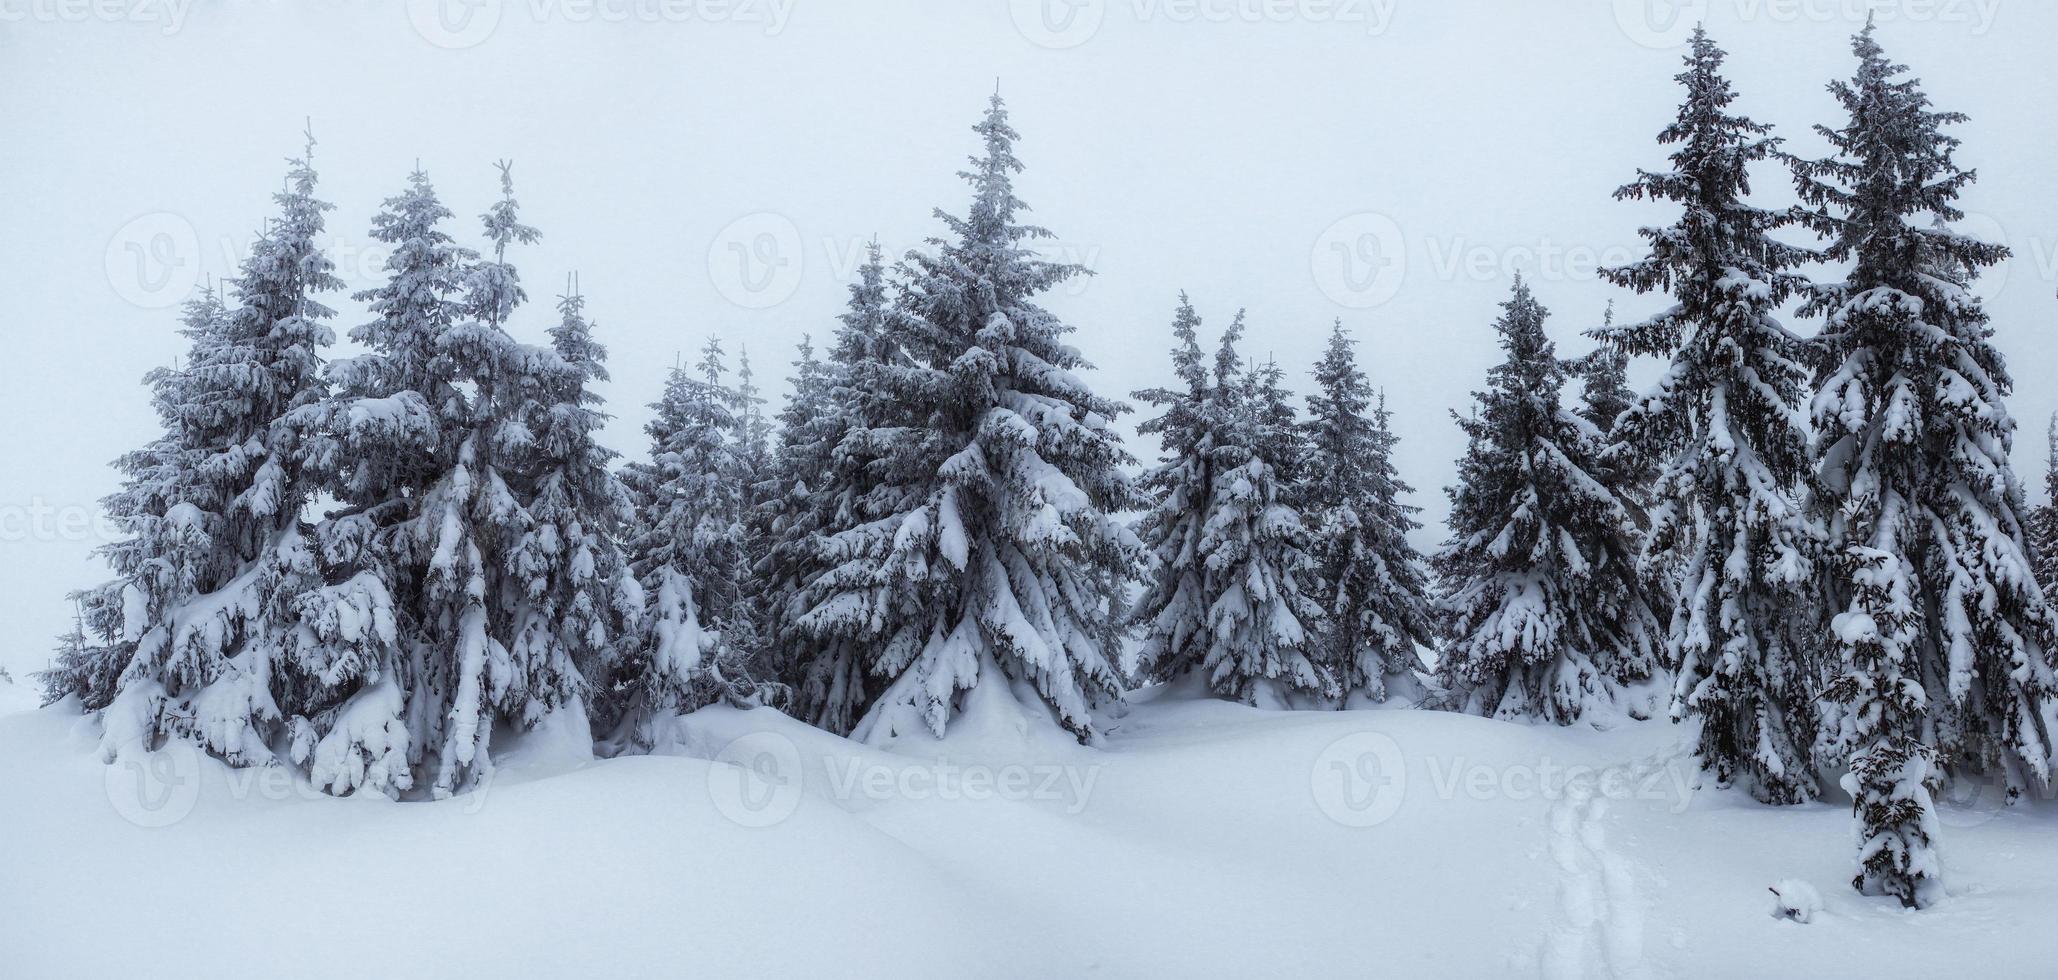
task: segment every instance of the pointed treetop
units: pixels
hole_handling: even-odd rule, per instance
[[[1236,350],[1236,344],[1240,339],[1244,329],[1245,311],[1240,308],[1221,337],[1216,358],[1215,371],[1217,385],[1225,387],[1242,371],[1242,361]]]
[[[517,203],[514,195],[510,160],[499,160],[494,165],[498,169],[502,197],[482,218],[486,237],[495,244],[496,260],[503,258],[507,245],[511,243],[530,244],[540,239],[540,233],[535,228],[520,223],[517,218]]]
[[[1181,290],[1173,326],[1177,345],[1172,352],[1175,369],[1182,381],[1186,382],[1190,393],[1198,396],[1206,387],[1208,378],[1202,351],[1198,342],[1198,329],[1202,321],[1192,305],[1186,292]]]
[[[1508,361],[1492,370],[1495,377],[1505,375],[1516,380],[1516,386],[1540,397],[1554,397],[1564,377],[1564,368],[1557,359],[1554,345],[1543,328],[1550,311],[1538,303],[1523,277],[1516,273],[1509,298],[1502,305],[1503,314],[1495,323],[1503,349],[1508,352]]]
[[[976,197],[963,231],[968,239],[999,244],[1008,240],[1015,213],[1026,208],[1012,193],[1012,175],[1025,169],[1014,154],[1013,144],[1020,136],[1008,125],[1005,104],[999,95],[995,93],[981,121],[974,128],[983,138],[985,150],[983,156],[970,157],[974,169],[960,174],[974,185]]]
[[[1715,44],[1705,28],[1705,22],[1697,23],[1690,36],[1689,52],[1684,59],[1690,66],[1708,62],[1711,67],[1720,65],[1727,54]]]
[[[2054,412],[2051,418],[2047,434],[2047,491],[2051,497],[2050,505],[2058,508],[2058,412]]]
[[[709,386],[720,387],[726,369],[723,359],[724,353],[719,337],[711,334],[701,351],[701,360],[696,364],[696,368],[702,375]]]

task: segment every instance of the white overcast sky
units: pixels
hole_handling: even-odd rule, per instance
[[[0,665],[38,668],[69,616],[64,593],[96,581],[94,502],[117,485],[107,461],[153,437],[155,422],[138,378],[182,353],[172,307],[192,283],[231,272],[310,116],[336,257],[353,290],[376,282],[379,253],[366,249],[369,216],[419,159],[473,241],[499,158],[512,158],[525,215],[546,237],[514,255],[537,301],[512,329],[539,341],[566,271],[577,270],[612,357],[610,444],[640,454],[646,409],[675,355],[718,333],[732,353],[747,345],[775,398],[801,335],[828,336],[862,241],[875,234],[895,254],[937,230],[931,208],[962,209],[968,192],[953,174],[976,145],[970,130],[997,80],[1022,134],[1020,195],[1094,278],[1051,298],[1110,394],[1162,382],[1174,296],[1188,289],[1213,332],[1247,306],[1250,355],[1278,357],[1301,385],[1333,318],[1360,337],[1364,367],[1393,398],[1402,467],[1429,522],[1418,543],[1434,547],[1461,438],[1449,418],[1499,355],[1489,325],[1514,269],[1531,277],[1568,354],[1611,298],[1631,317],[1664,303],[1602,284],[1591,269],[1637,250],[1636,227],[1670,214],[1610,200],[1637,167],[1663,164],[1653,135],[1674,113],[1680,37],[1701,16],[1727,50],[1742,109],[1815,154],[1811,123],[1839,121],[1823,83],[1851,70],[1847,38],[1863,21],[1861,0],[1427,2],[1423,0],[1006,0],[866,3],[819,0],[449,0],[443,3],[0,0],[0,312],[8,340],[0,364]],[[2052,333],[2058,285],[2058,81],[2049,59],[2058,4],[2013,0],[1910,0],[1881,4],[1885,47],[1914,68],[1940,106],[1970,113],[1960,160],[1979,170],[1966,229],[2013,244],[2018,255],[1983,287],[2016,380],[2017,466],[2041,501],[2045,419],[2058,405]],[[1768,166],[1757,188],[1766,204],[1790,201],[1787,179]],[[340,337],[363,313],[338,296]]]

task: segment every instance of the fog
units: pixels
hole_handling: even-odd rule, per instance
[[[513,253],[532,294],[510,329],[540,341],[566,274],[575,270],[611,356],[609,445],[633,457],[665,370],[712,335],[749,356],[774,402],[802,336],[825,343],[867,239],[898,255],[941,229],[931,209],[963,210],[969,193],[954,174],[977,143],[970,129],[996,85],[1009,104],[1027,169],[1017,186],[1059,256],[1095,270],[1047,300],[1072,325],[1101,391],[1122,394],[1166,380],[1171,308],[1187,289],[1214,331],[1248,308],[1247,356],[1278,358],[1301,389],[1331,321],[1341,317],[1395,412],[1399,465],[1427,522],[1416,543],[1434,548],[1462,437],[1450,420],[1499,356],[1490,324],[1516,270],[1532,280],[1563,353],[1577,353],[1608,302],[1636,318],[1668,302],[1607,286],[1593,269],[1638,255],[1637,228],[1671,212],[1612,200],[1613,189],[1664,160],[1653,136],[1672,117],[1684,30],[1699,16],[1726,48],[1742,111],[1776,126],[1797,153],[1823,152],[1809,125],[1841,120],[1823,84],[1851,69],[1848,41],[1868,6],[1855,0],[1532,2],[1053,0],[950,2],[449,0],[439,3],[193,3],[182,0],[0,0],[0,324],[0,607],[11,635],[0,658],[17,676],[39,667],[71,615],[64,594],[101,579],[95,501],[118,484],[108,462],[156,434],[142,374],[181,356],[176,304],[196,287],[232,272],[310,124],[338,271],[355,291],[380,280],[368,219],[417,162],[432,175],[468,244],[495,190],[493,160],[511,158],[525,217],[545,238]],[[2016,378],[2017,469],[2041,501],[2058,281],[2058,132],[2048,42],[2058,35],[2058,4],[1913,0],[1880,5],[1881,41],[1943,108],[1969,113],[1959,160],[1978,169],[1963,230],[2011,244],[2016,256],[1979,285]],[[1787,177],[1768,165],[1755,188],[1766,205],[1791,201]],[[346,296],[332,296],[339,338],[365,316]]]

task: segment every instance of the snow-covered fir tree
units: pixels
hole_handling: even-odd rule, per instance
[[[1590,353],[1571,362],[1582,384],[1576,413],[1595,427],[1602,443],[1591,472],[1622,502],[1638,532],[1648,532],[1654,502],[1653,491],[1660,469],[1652,453],[1628,439],[1618,425],[1626,411],[1636,402],[1636,394],[1626,380],[1630,353],[1616,345],[1603,343]],[[1673,607],[1671,574],[1662,559],[1653,561],[1647,553],[1641,565],[1646,602],[1662,622],[1669,620]],[[1605,309],[1601,327],[1592,333],[1604,336],[1614,327],[1614,305],[1612,300]]]
[[[792,606],[806,577],[813,572],[820,539],[814,526],[813,506],[826,482],[835,440],[841,437],[830,396],[832,384],[831,367],[817,354],[812,335],[805,335],[798,346],[787,399],[778,413],[768,478],[761,483],[761,500],[754,515],[763,533],[763,553],[756,566],[770,672],[792,689],[800,686],[792,671],[800,659],[788,652],[783,640],[791,633]],[[789,702],[788,710],[801,713]]]
[[[750,525],[756,478],[764,464],[768,446],[751,444],[762,437],[762,421],[751,417],[761,411],[761,401],[753,384],[746,389],[728,384],[727,354],[718,336],[710,335],[692,368],[697,382],[684,389],[689,400],[679,408],[689,421],[685,433],[702,454],[684,459],[684,468],[702,482],[699,495],[685,495],[701,533],[692,549],[672,551],[675,565],[696,582],[702,616],[721,644],[721,656],[708,666],[731,665],[738,681],[757,651],[758,637],[753,607],[754,589],[751,583],[754,541]]]
[[[1452,489],[1451,539],[1435,558],[1444,643],[1439,673],[1448,707],[1471,713],[1569,724],[1620,699],[1623,687],[1649,678],[1657,666],[1658,624],[1644,597],[1634,558],[1638,539],[1627,509],[1594,473],[1601,437],[1591,424],[1560,404],[1567,370],[1544,331],[1545,311],[1519,276],[1495,326],[1508,359],[1492,369],[1473,416],[1454,415],[1470,441]]]
[[[813,494],[810,485],[820,483],[834,449],[827,424],[835,422],[831,400],[834,381],[831,366],[818,355],[812,335],[804,335],[796,349],[788,397],[778,414],[771,466],[777,490],[767,497],[774,502],[789,497],[805,500]],[[783,512],[788,506],[780,506],[773,509]]]
[[[604,680],[622,646],[637,642],[645,601],[641,586],[629,571],[620,543],[634,512],[628,492],[609,467],[616,453],[599,445],[595,437],[608,418],[590,385],[607,380],[606,348],[594,338],[583,298],[573,283],[558,300],[559,323],[550,329],[551,348],[570,371],[539,376],[540,387],[527,409],[534,441],[517,491],[528,511],[527,532],[509,551],[517,606],[511,653],[523,676],[546,678],[537,697],[526,699],[527,724],[562,706],[552,698],[577,690],[590,717],[592,682]]]
[[[1678,81],[1686,91],[1677,118],[1658,135],[1661,145],[1674,146],[1668,171],[1643,171],[1615,196],[1675,204],[1682,212],[1672,225],[1642,229],[1652,248],[1647,258],[1602,272],[1608,280],[1641,293],[1670,292],[1673,305],[1643,322],[1597,330],[1606,350],[1671,358],[1656,391],[1617,412],[1618,434],[1635,454],[1659,460],[1646,560],[1670,573],[1677,600],[1665,638],[1667,660],[1677,671],[1671,716],[1693,725],[1699,763],[1723,785],[1740,782],[1761,801],[1784,804],[1808,801],[1818,793],[1813,747],[1817,724],[1811,668],[1814,566],[1811,528],[1797,496],[1806,470],[1803,346],[1780,322],[1777,309],[1806,284],[1793,270],[1805,253],[1771,237],[1791,216],[1748,204],[1749,167],[1777,152],[1768,128],[1728,109],[1736,96],[1720,70],[1726,54],[1697,28]]]
[[[1396,440],[1383,393],[1375,400],[1369,381],[1356,362],[1354,344],[1338,320],[1313,374],[1317,388],[1308,398],[1307,455],[1300,502],[1312,531],[1313,575],[1307,588],[1322,610],[1313,647],[1317,661],[1337,683],[1346,700],[1421,702],[1424,693],[1416,672],[1423,667],[1417,648],[1433,643],[1433,621],[1425,562],[1406,537],[1420,526],[1413,516],[1419,510],[1401,501],[1413,489],[1400,479],[1391,459]]]
[[[375,316],[351,335],[371,353],[333,365],[343,396],[323,412],[334,443],[326,465],[344,509],[320,527],[324,551],[333,560],[373,571],[394,599],[398,648],[385,660],[357,665],[357,687],[329,730],[296,738],[295,756],[310,759],[315,783],[337,794],[367,789],[395,795],[420,787],[439,797],[471,788],[492,771],[490,740],[497,724],[531,725],[554,709],[581,700],[585,686],[556,641],[513,651],[526,611],[539,596],[561,591],[557,583],[537,583],[528,546],[537,527],[522,494],[542,477],[537,427],[590,371],[545,348],[517,343],[502,326],[526,297],[506,249],[538,238],[518,217],[509,168],[501,164],[502,197],[481,218],[493,254],[487,260],[458,245],[439,226],[450,215],[422,171],[375,216],[372,236],[390,245],[387,284],[358,294]]]
[[[1974,176],[1953,159],[1959,141],[1943,131],[1964,116],[1936,110],[1904,67],[1887,60],[1870,24],[1852,40],[1859,65],[1853,78],[1830,85],[1849,117],[1841,126],[1816,128],[1835,150],[1826,160],[1793,160],[1804,224],[1827,240],[1821,256],[1850,266],[1842,280],[1814,285],[1803,311],[1823,315],[1813,402],[1814,513],[1828,534],[1830,634],[1839,664],[1825,697],[1841,707],[1827,738],[1834,750],[1847,753],[1860,840],[1857,888],[1920,907],[1941,895],[1930,787],[1948,770],[1995,774],[2013,796],[2048,784],[2053,712],[2053,614],[2034,578],[2019,512],[2024,498],[2008,459],[2015,426],[2003,403],[2012,386],[1981,303],[1966,287],[1981,269],[2004,259],[2007,250],[1950,231],[1962,215],[1955,202]]]
[[[964,174],[976,193],[964,217],[940,213],[950,237],[930,240],[936,251],[908,255],[903,294],[885,323],[886,339],[908,356],[907,365],[876,363],[864,380],[886,396],[855,444],[874,456],[872,499],[884,516],[840,530],[828,545],[840,561],[807,616],[812,631],[853,638],[883,689],[854,734],[874,740],[923,731],[939,735],[975,691],[990,705],[1026,699],[1080,739],[1092,737],[1091,706],[1116,687],[1115,652],[1104,643],[1108,587],[1131,573],[1141,548],[1114,515],[1130,505],[1133,493],[1120,468],[1129,460],[1110,421],[1126,407],[1094,394],[1074,372],[1087,363],[1063,338],[1074,329],[1034,303],[1034,296],[1085,270],[1041,259],[1030,247],[1049,232],[1019,223],[1012,176],[1021,169],[1003,102],[996,95],[978,129],[986,147]]]
[[[773,424],[764,409],[765,400],[757,384],[747,349],[739,347],[735,387],[730,390],[735,427],[730,442],[741,489],[739,556],[730,587],[731,608],[722,630],[724,641],[753,676],[767,676],[774,670],[768,646],[771,595],[767,593],[757,571],[767,556],[771,538],[766,503],[778,490],[772,455]]]
[[[1628,384],[1629,351],[1617,345],[1604,343],[1574,363],[1582,385],[1577,413],[1595,427],[1603,438],[1604,447],[1596,470],[1622,499],[1641,529],[1647,527],[1652,503],[1652,489],[1660,468],[1647,450],[1625,439],[1618,427],[1624,413],[1637,403],[1637,394]],[[1612,300],[1605,309],[1601,327],[1592,333],[1605,338],[1614,328],[1615,312]]]
[[[894,397],[885,382],[912,363],[886,333],[890,303],[880,245],[873,241],[854,281],[811,406],[803,402],[800,383],[786,415],[780,464],[790,486],[803,487],[775,539],[771,573],[766,576],[777,596],[773,606],[775,646],[782,658],[781,676],[792,687],[789,710],[803,720],[840,734],[851,732],[877,693],[867,654],[877,626],[866,617],[810,614],[829,598],[876,589],[867,552],[851,548],[877,541],[862,528],[910,504],[881,490],[872,464],[892,437],[888,429],[875,441],[871,421],[891,418]]]
[[[42,706],[49,707],[75,696],[82,711],[98,711],[113,700],[120,674],[133,650],[120,642],[119,606],[110,604],[110,600],[119,601],[119,590],[103,587],[72,591],[66,598],[76,606],[73,627],[58,637],[58,645],[47,668],[31,675],[42,695]],[[89,607],[98,615],[90,633],[87,615]]]
[[[128,635],[129,610],[165,609],[200,593],[203,574],[210,588],[231,575],[242,562],[204,572],[194,566],[207,560],[227,561],[198,521],[166,521],[167,515],[195,516],[184,500],[201,495],[199,462],[212,453],[201,443],[199,426],[189,426],[187,402],[221,405],[222,397],[194,396],[203,379],[230,380],[214,369],[196,375],[178,368],[158,368],[145,377],[163,433],[147,445],[114,461],[124,477],[120,491],[100,501],[108,516],[129,536],[99,549],[118,577],[68,597],[76,607],[75,627],[63,636],[51,668],[38,675],[47,705],[76,695],[83,710],[98,711],[113,701],[141,634]],[[181,333],[190,340],[186,363],[198,367],[218,363],[225,354],[240,360],[248,353],[227,347],[226,313],[219,291],[211,284],[207,291],[183,304]]]
[[[1292,703],[1288,698],[1334,698],[1338,693],[1336,682],[1313,660],[1313,626],[1322,611],[1305,588],[1314,571],[1307,530],[1296,507],[1307,446],[1284,387],[1284,371],[1272,360],[1245,368],[1233,345],[1244,331],[1241,310],[1218,353],[1224,422],[1215,497],[1203,546],[1210,566],[1220,574],[1225,587],[1209,610],[1214,651],[1210,682],[1231,696],[1252,703]]]
[[[1613,432],[1618,419],[1636,403],[1636,395],[1627,381],[1628,353],[1618,346],[1603,345],[1579,360],[1578,373],[1582,383],[1581,399],[1577,412],[1605,436]],[[1605,312],[1599,333],[1604,336],[1612,329],[1614,321],[1614,304],[1610,302]]]
[[[754,494],[759,483],[771,477],[774,426],[764,409],[766,401],[756,381],[747,348],[739,348],[737,375],[737,383],[733,391],[737,452],[749,478]]]
[[[2034,557],[2038,581],[2043,586],[2047,599],[2058,598],[2058,413],[2050,419],[2047,438],[2047,466],[2045,482],[2046,503],[2033,509],[2028,521],[2027,533]]]
[[[1176,343],[1171,354],[1177,385],[1134,392],[1136,400],[1160,409],[1160,414],[1139,424],[1139,434],[1158,437],[1162,449],[1158,465],[1145,471],[1136,484],[1149,505],[1135,529],[1151,560],[1143,594],[1131,612],[1140,633],[1139,674],[1145,677],[1166,677],[1204,663],[1210,645],[1209,611],[1219,591],[1217,576],[1207,566],[1203,542],[1214,499],[1216,440],[1221,424],[1217,393],[1197,335],[1202,321],[1183,291],[1172,325]]]
[[[165,435],[119,462],[125,484],[104,506],[130,536],[103,550],[118,578],[82,596],[82,627],[66,644],[57,671],[45,678],[49,696],[79,695],[84,708],[104,708],[104,757],[132,746],[152,748],[167,738],[187,741],[233,765],[270,764],[282,735],[307,724],[353,656],[386,638],[388,607],[377,585],[346,577],[334,588],[303,534],[302,511],[314,488],[305,465],[307,435],[297,416],[326,396],[320,351],[334,340],[321,294],[341,287],[318,243],[330,205],[315,198],[311,136],[305,154],[291,162],[284,189],[273,196],[279,212],[242,262],[228,304],[212,293],[187,306],[184,331],[192,343],[183,367],[154,371],[149,380]]]
[[[1204,543],[1208,564],[1221,575],[1225,587],[1209,611],[1215,652],[1208,678],[1219,693],[1253,704],[1294,704],[1306,699],[1335,699],[1341,694],[1336,680],[1315,660],[1314,631],[1323,609],[1307,589],[1316,574],[1308,534],[1297,507],[1307,446],[1284,386],[1284,371],[1269,358],[1265,365],[1248,368],[1235,400],[1224,400],[1227,411],[1214,508],[1209,517]]]
[[[725,383],[726,367],[720,342],[711,336],[694,365],[675,365],[646,431],[653,441],[649,461],[632,464],[623,475],[637,502],[634,532],[627,545],[632,566],[648,597],[648,634],[640,648],[624,658],[614,688],[620,701],[609,741],[617,748],[649,749],[657,739],[657,726],[670,713],[691,710],[723,697],[746,702],[755,696],[745,651],[730,641],[729,629],[744,612],[741,590],[748,572],[744,543],[748,493],[734,393]]]
[[[1307,532],[1294,505],[1295,481],[1305,448],[1275,364],[1247,371],[1237,347],[1245,327],[1240,311],[1220,340],[1212,379],[1201,356],[1196,331],[1201,321],[1183,294],[1175,320],[1174,368],[1185,388],[1138,391],[1138,398],[1166,409],[1141,429],[1163,439],[1163,462],[1142,480],[1155,505],[1139,522],[1138,531],[1157,560],[1146,591],[1133,614],[1142,631],[1141,665],[1147,677],[1166,682],[1197,674],[1218,697],[1276,707],[1335,695],[1335,683],[1312,661],[1312,621],[1321,611],[1303,587],[1313,576]]]

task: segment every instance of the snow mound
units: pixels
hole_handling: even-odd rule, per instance
[[[1774,917],[1806,924],[1822,909],[1823,903],[1820,893],[1809,883],[1795,879],[1783,879],[1768,889],[1774,897],[1773,912]]]

